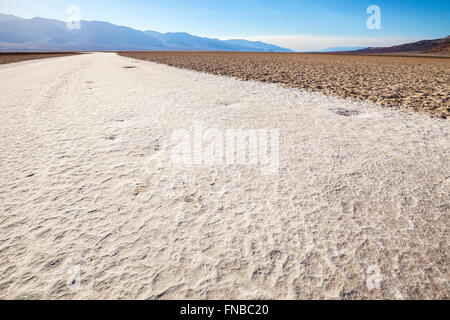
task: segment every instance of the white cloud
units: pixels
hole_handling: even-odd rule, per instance
[[[317,51],[332,47],[385,47],[423,40],[422,39],[407,37],[371,38],[357,37],[318,36],[308,35],[267,35],[269,36],[231,37],[226,37],[226,39],[235,38],[239,38],[254,41],[261,41],[298,51]]]

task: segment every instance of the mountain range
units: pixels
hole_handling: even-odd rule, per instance
[[[318,51],[319,52],[325,53],[328,52],[339,52],[354,51],[364,49],[367,47],[331,47],[329,48]]]
[[[172,51],[247,51],[270,52],[292,52],[292,50],[261,42],[238,39],[222,40],[195,36],[184,32],[177,32],[161,33],[154,31],[142,31],[122,26],[118,26],[107,22],[93,21],[80,21],[80,29],[69,29],[66,22],[52,19],[39,18],[25,19],[10,15],[0,14],[0,51],[100,51],[139,50]]]
[[[433,54],[437,53],[444,54],[450,54],[450,36],[442,38],[429,40],[423,40],[416,42],[399,45],[388,47],[366,48],[354,51],[352,51],[356,53],[369,54],[400,54],[404,53],[411,54]]]

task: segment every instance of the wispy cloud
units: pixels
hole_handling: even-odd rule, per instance
[[[269,36],[231,37],[225,37],[222,39],[239,38],[244,38],[248,40],[266,42],[291,49],[297,51],[317,51],[332,47],[379,47],[390,46],[422,40],[423,39],[408,37],[385,37],[375,38],[353,37],[323,36],[303,35],[267,35]]]

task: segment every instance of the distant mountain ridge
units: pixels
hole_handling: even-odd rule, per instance
[[[390,47],[367,48],[359,50],[353,51],[357,53],[372,54],[382,54],[409,53],[450,53],[450,36],[442,38],[429,40],[422,40],[417,42],[404,44]]]
[[[270,52],[293,52],[292,50],[261,42],[237,39],[233,40],[222,40],[195,36],[184,32],[177,32],[161,33],[154,31],[142,31],[123,26],[118,26],[107,22],[93,21],[81,21],[81,29],[75,30],[68,29],[66,23],[58,20],[41,18],[24,19],[10,15],[0,14],[0,51],[116,51],[123,50],[194,51],[247,51]]]
[[[4,21],[17,20],[22,20],[22,18],[17,17],[13,15],[1,14],[0,12],[0,22]]]
[[[330,48],[324,49],[317,52],[341,52],[354,51],[364,49],[367,47],[332,47]]]

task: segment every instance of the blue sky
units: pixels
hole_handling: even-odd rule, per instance
[[[450,34],[450,0],[425,1],[405,0],[372,0],[368,1],[360,0],[239,0],[217,1],[209,0],[66,0],[0,0],[0,12],[29,18],[37,16],[65,20],[69,17],[66,10],[71,4],[81,7],[81,19],[86,20],[101,20],[142,30],[154,30],[162,32],[175,31],[182,31],[202,36],[216,37],[221,39],[232,38],[241,38],[267,41],[299,50],[313,50],[337,46],[368,46],[391,45],[414,40],[443,37]],[[378,5],[381,10],[381,30],[369,30],[366,26],[366,21],[369,16],[366,12],[368,5]]]

